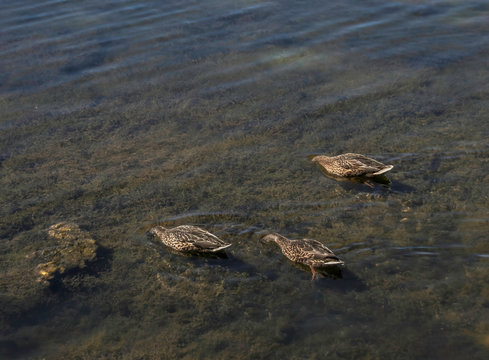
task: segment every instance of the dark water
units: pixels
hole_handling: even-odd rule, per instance
[[[489,3],[485,1],[139,1],[3,1],[0,5],[0,339],[0,358],[93,359],[273,359],[421,359],[489,359]],[[47,288],[35,281],[36,253],[52,245],[46,229],[58,221],[76,222],[102,246],[96,261],[84,269],[69,271]],[[331,247],[346,263],[341,279],[326,275],[313,283],[309,272],[288,262],[275,247],[259,243],[259,238],[272,230],[292,238],[313,237]],[[145,234],[152,225],[200,224],[232,244],[227,259],[184,257],[169,252]],[[390,183],[369,185],[331,180],[308,158],[312,155],[360,152],[395,166],[388,176]]]

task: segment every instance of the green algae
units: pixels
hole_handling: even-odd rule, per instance
[[[48,232],[49,236],[57,241],[56,245],[38,251],[40,257],[48,261],[39,264],[36,269],[39,275],[38,280],[39,282],[47,284],[58,275],[62,275],[66,272],[75,269],[82,269],[86,267],[88,263],[95,260],[97,253],[97,245],[87,232],[81,230],[78,225],[73,223],[62,222],[50,226]]]
[[[150,57],[127,71],[111,70],[101,75],[87,73],[60,85],[30,93],[2,97],[0,192],[1,314],[0,355],[11,358],[91,359],[96,358],[144,359],[149,358],[349,358],[463,358],[486,359],[488,351],[488,225],[488,102],[486,50],[442,66],[413,66],[406,56],[374,61],[349,54],[346,38],[292,51],[277,43],[248,51],[222,48]],[[36,265],[51,262],[32,256],[37,250],[60,246],[45,230],[65,218],[76,223],[103,247],[114,252],[104,272],[88,271],[86,261],[94,261],[91,242],[81,257],[66,258],[61,278],[48,288],[37,282]],[[291,265],[276,249],[260,245],[259,238],[274,230],[291,237],[311,237],[322,241],[347,262],[342,280],[326,277],[311,283],[309,273]],[[231,243],[228,259],[189,258],[171,254],[145,234],[154,223],[200,225]],[[307,156],[321,153],[334,154],[349,151],[362,152],[394,164],[389,185],[372,187],[353,183],[341,183],[324,176]],[[84,67],[137,55],[140,49],[135,42],[122,53],[63,61],[35,78],[34,70],[44,59],[22,59],[39,85],[62,74],[82,72]],[[60,55],[46,44],[38,53]],[[182,26],[182,38],[194,31]],[[12,75],[8,87],[19,83]],[[243,40],[253,35],[242,31]]]
[[[479,161],[488,150],[475,140],[474,146],[460,143],[454,147],[431,149],[427,138],[410,139],[412,154],[400,155],[394,150],[382,155],[395,163],[389,188],[370,188],[361,184],[343,184],[326,177],[306,156],[322,150],[322,140],[307,132],[283,143],[274,136],[288,130],[277,127],[271,131],[210,141],[221,128],[167,138],[172,130],[155,126],[150,134],[116,143],[120,135],[111,134],[103,145],[91,145],[89,154],[79,150],[76,143],[63,147],[65,153],[58,153],[58,145],[45,144],[46,158],[36,154],[31,160],[36,171],[22,170],[26,157],[18,154],[3,161],[2,179],[15,194],[2,194],[11,204],[5,236],[13,235],[5,251],[13,259],[7,264],[11,271],[3,281],[25,283],[26,274],[16,254],[34,252],[31,242],[39,232],[63,216],[74,218],[105,246],[115,250],[111,271],[82,279],[70,274],[63,280],[72,291],[60,299],[56,292],[49,294],[47,304],[42,289],[13,289],[9,287],[5,304],[15,302],[17,310],[9,305],[8,319],[21,319],[27,310],[55,315],[55,320],[32,319],[30,324],[20,326],[4,319],[11,333],[4,340],[54,358],[118,357],[123,358],[298,358],[303,354],[352,358],[402,358],[460,356],[469,348],[476,358],[483,358],[487,333],[483,319],[488,309],[484,302],[487,261],[473,255],[489,253],[485,236],[487,225],[484,170]],[[259,237],[270,231],[281,231],[292,237],[311,237],[321,240],[345,260],[347,272],[341,280],[322,278],[318,285],[311,282],[309,273],[292,266],[276,250],[259,245]],[[182,258],[149,241],[145,233],[152,223],[175,225],[189,223],[201,225],[232,244],[230,258],[215,262],[209,259]],[[438,170],[425,173],[439,157]],[[15,186],[14,178],[28,179],[37,178]],[[316,124],[321,128],[323,115],[319,115]],[[46,248],[50,239],[40,237]],[[420,250],[434,255],[416,255]]]

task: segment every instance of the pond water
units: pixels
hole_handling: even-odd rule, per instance
[[[276,359],[423,359],[489,359],[489,2],[485,1],[389,1],[385,0],[303,1],[133,1],[3,0],[0,6],[0,253],[0,359]],[[61,221],[76,223],[98,243],[97,260],[59,275],[47,285],[35,280],[41,254],[54,246],[47,229]],[[172,253],[148,236],[148,229],[157,224],[171,227],[183,224],[199,225],[231,243],[227,258],[188,257]],[[341,274],[326,274],[312,282],[310,272],[289,262],[274,245],[259,242],[270,231],[292,238],[315,238],[328,246],[346,262]],[[369,184],[331,179],[310,159],[312,155],[359,152],[394,166],[386,182]]]

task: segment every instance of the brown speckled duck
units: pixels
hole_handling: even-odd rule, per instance
[[[163,243],[165,245],[173,249],[181,252],[202,253],[216,253],[221,251],[231,245],[218,238],[218,237],[203,229],[196,226],[188,225],[182,225],[174,228],[168,229],[162,226],[154,226],[149,232],[159,238]]]
[[[332,157],[321,155],[313,157],[311,160],[320,164],[327,172],[340,177],[358,177],[363,176],[370,177],[380,175],[392,169],[394,165],[386,165],[369,157],[359,154],[351,153],[347,153]]]
[[[310,239],[292,240],[285,237],[277,233],[271,233],[262,238],[263,243],[275,242],[281,249],[283,254],[289,259],[294,262],[309,266],[311,270],[313,280],[319,277],[318,273],[316,272],[315,268],[322,268],[334,265],[344,265],[344,262],[340,259],[328,248],[317,240]]]

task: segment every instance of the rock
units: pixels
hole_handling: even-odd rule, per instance
[[[41,251],[42,257],[47,261],[38,265],[36,269],[38,274],[38,281],[42,283],[47,283],[51,280],[58,274],[64,274],[66,271],[86,267],[87,263],[95,260],[98,247],[88,232],[81,230],[77,224],[65,222],[61,222],[51,226],[48,231],[49,236],[53,239],[57,240],[57,245],[45,249]]]

